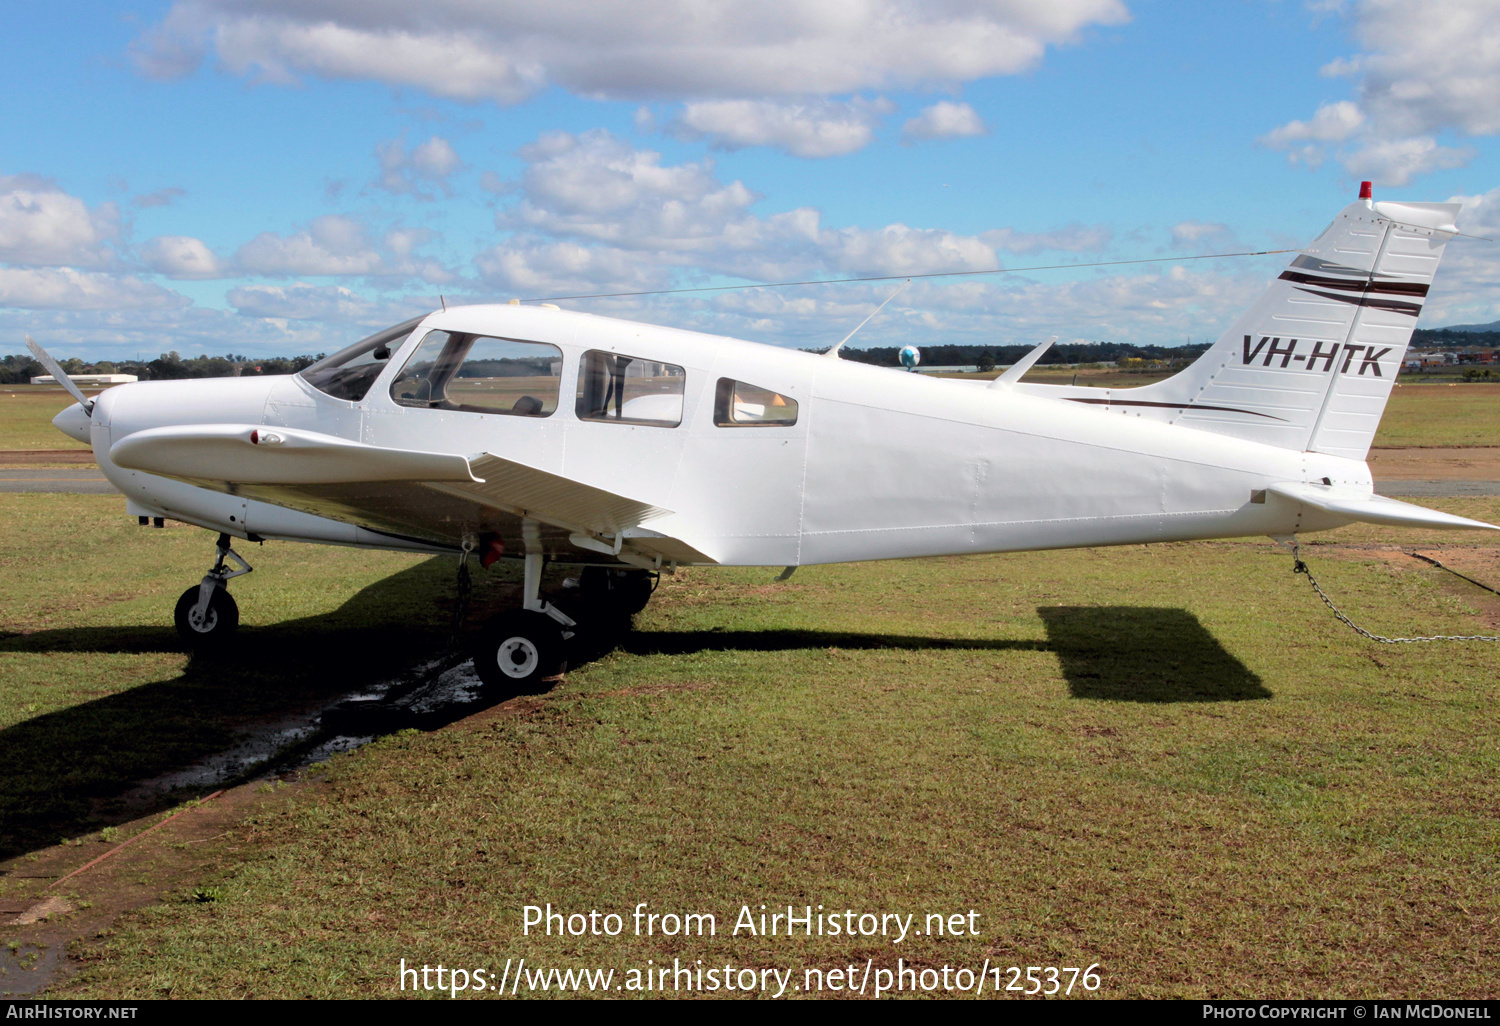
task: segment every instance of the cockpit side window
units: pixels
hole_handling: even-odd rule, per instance
[[[400,348],[415,327],[424,319],[424,315],[372,335],[349,347],[319,361],[301,371],[300,375],[317,389],[336,398],[354,402],[361,401],[384,369],[392,354]]]
[[[795,425],[798,414],[798,405],[795,400],[772,390],[727,378],[721,378],[717,381],[713,422],[719,427],[770,427]]]
[[[428,332],[391,385],[392,399],[402,406],[518,416],[547,417],[557,409],[560,392],[562,351],[551,344],[436,330]]]
[[[575,413],[580,419],[621,423],[673,427],[681,424],[686,373],[682,367],[642,358],[588,350],[581,359]]]

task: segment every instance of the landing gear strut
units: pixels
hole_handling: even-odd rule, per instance
[[[526,517],[521,523],[525,546],[523,608],[497,617],[482,634],[474,652],[475,672],[487,686],[514,694],[522,694],[535,690],[539,681],[562,674],[566,667],[565,642],[572,637],[576,622],[540,597],[541,576],[545,557],[542,550],[540,524]]]
[[[185,591],[177,602],[174,615],[176,628],[181,638],[193,648],[206,649],[223,644],[238,628],[239,619],[237,604],[227,590],[227,580],[252,572],[251,566],[230,547],[231,537],[221,532],[217,544],[217,558],[213,567],[202,579],[201,583]],[[240,569],[230,570],[225,567],[226,559],[233,561]]]

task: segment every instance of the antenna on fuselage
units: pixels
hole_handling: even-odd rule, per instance
[[[1035,347],[1012,366],[1006,370],[990,383],[988,388],[993,389],[1004,388],[1020,379],[1057,340],[1059,336],[1053,335]]]
[[[909,277],[899,286],[870,314],[853,329],[843,339],[824,354],[828,357],[838,359],[840,348],[877,314],[912,281]]]

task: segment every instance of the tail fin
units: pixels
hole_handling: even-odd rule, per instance
[[[1362,460],[1366,457],[1446,242],[1454,236],[1459,204],[1375,202],[1365,198],[1345,208],[1311,246],[1298,255],[1257,301],[1199,360],[1172,378],[1140,388],[1108,390],[1069,388],[1064,395],[1048,388],[1044,394],[1300,451],[1313,451]]]

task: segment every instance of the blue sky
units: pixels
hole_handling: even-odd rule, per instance
[[[267,355],[325,351],[446,300],[450,303],[799,279],[1089,263],[1303,245],[1371,178],[1380,198],[1465,201],[1464,230],[1494,238],[1500,230],[1500,12],[1488,0],[1227,0],[1209,5],[1178,0],[843,0],[839,3],[561,0],[480,4],[450,0],[179,0],[138,4],[73,3],[0,6],[0,32],[14,44],[0,70],[0,324],[17,352],[27,331],[60,354],[98,360],[164,352]],[[854,344],[1015,343],[1049,336],[1170,344],[1213,337],[1248,304],[1283,257],[1034,272],[913,283]],[[861,284],[572,302],[579,309],[795,346],[830,345],[893,287]],[[1449,247],[1423,326],[1500,319],[1500,245],[1462,239]]]

